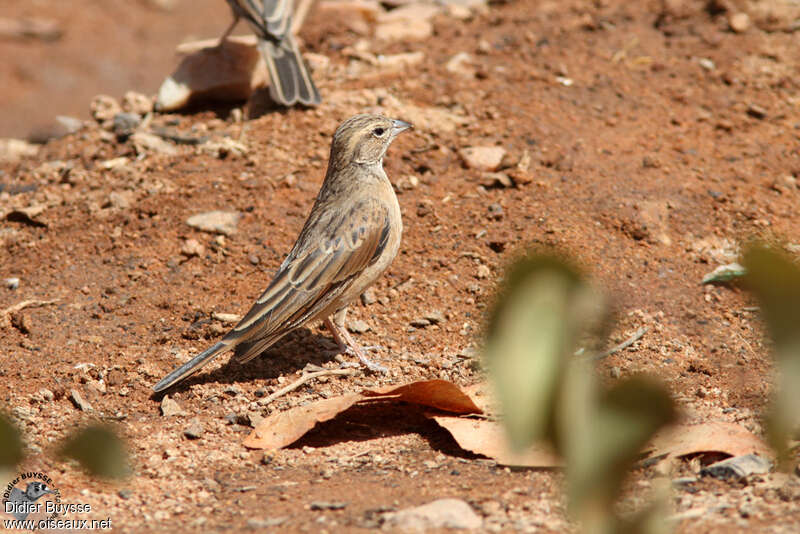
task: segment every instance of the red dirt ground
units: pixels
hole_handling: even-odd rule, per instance
[[[552,245],[574,256],[611,297],[619,320],[611,345],[645,324],[652,327],[640,343],[601,362],[600,373],[611,380],[647,371],[669,384],[688,421],[732,420],[760,433],[759,415],[770,393],[770,357],[752,298],[734,286],[701,286],[702,275],[734,259],[738,245],[754,237],[798,243],[800,106],[797,37],[783,18],[759,19],[741,34],[727,27],[736,3],[601,1],[496,3],[463,22],[439,14],[430,39],[390,43],[366,36],[372,54],[424,51],[424,61],[395,73],[353,60],[343,51],[364,37],[313,10],[302,31],[307,51],[330,57],[331,66],[314,74],[326,102],[316,110],[292,109],[237,123],[226,109],[156,117],[152,121],[189,136],[240,139],[248,152],[220,157],[197,146],[175,145],[177,156],[147,152],[142,155],[95,124],[43,146],[37,156],[0,165],[0,209],[42,205],[41,227],[4,220],[0,225],[0,278],[19,277],[19,289],[0,288],[0,310],[27,299],[58,299],[55,304],[23,310],[0,330],[2,401],[24,429],[30,452],[21,469],[48,472],[68,501],[92,503],[92,518],[110,517],[121,532],[161,531],[179,524],[188,532],[262,527],[266,519],[284,518],[279,531],[361,531],[379,526],[381,513],[448,497],[466,499],[484,518],[487,531],[558,531],[568,530],[558,472],[509,469],[460,451],[448,434],[409,408],[357,409],[316,429],[295,446],[269,456],[240,446],[250,427],[225,420],[232,413],[239,421],[367,386],[439,377],[470,385],[483,377],[466,350],[475,344],[497,277],[512,256],[529,246]],[[375,288],[376,303],[353,306],[350,317],[365,320],[371,329],[357,337],[363,344],[383,346],[374,356],[391,370],[387,376],[359,375],[312,383],[264,408],[257,400],[293,379],[307,363],[336,367],[325,329],[302,330],[249,364],[227,363],[227,356],[175,389],[172,395],[188,416],[162,417],[150,387],[174,366],[210,344],[225,331],[211,312],[244,313],[292,246],[323,177],[331,133],[342,119],[366,109],[385,109],[400,118],[422,117],[414,133],[397,138],[386,159],[387,174],[397,184],[405,226],[401,253]],[[77,0],[10,4],[3,16],[53,17],[66,32],[60,42],[2,41],[2,135],[24,137],[61,114],[88,117],[92,95],[138,90],[151,95],[175,64],[174,45],[188,38],[219,36],[229,18],[222,0],[181,1],[164,13],[143,2]],[[731,484],[705,479],[673,492],[672,513],[681,532],[796,532],[800,529],[799,476],[774,473]],[[131,445],[136,475],[118,486],[98,482],[52,456],[53,447],[75,425],[98,418],[115,421]],[[512,164],[529,152],[531,182],[499,188],[481,172],[463,167],[459,148],[502,145]],[[194,230],[184,223],[189,216],[218,208],[242,211],[237,233],[223,239]],[[625,506],[639,505],[663,475],[640,468]],[[459,51],[472,55],[476,75],[465,77],[448,72],[446,62]],[[434,309],[446,315],[444,323],[416,329],[409,322]],[[180,254],[185,239],[197,239],[206,249],[199,258]],[[75,389],[93,406],[93,413],[79,412],[67,397]],[[182,434],[193,418],[206,428],[200,440],[187,440]],[[314,501],[347,502],[342,510],[311,510]],[[123,155],[131,160],[111,170],[102,163]],[[667,477],[695,476],[688,462]],[[449,130],[446,117],[464,122]]]

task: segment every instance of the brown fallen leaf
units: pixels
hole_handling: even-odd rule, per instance
[[[420,405],[458,414],[476,414],[484,412],[472,400],[469,396],[453,383],[438,379],[411,383],[401,386],[391,386],[370,390],[364,390],[361,395],[367,399],[392,398],[396,400]]]
[[[317,424],[332,419],[358,402],[385,400],[396,402],[406,402],[458,414],[482,413],[481,409],[456,385],[444,380],[429,380],[402,385],[374,389],[331,399],[327,399],[281,412],[275,413],[262,420],[244,441],[245,447],[256,449],[277,449],[288,446],[300,438]]]
[[[341,397],[332,398],[293,408],[287,411],[274,413],[262,420],[248,436],[243,443],[246,448],[272,450],[286,447],[300,438],[318,423],[328,421],[349,408],[364,397],[359,394],[349,394]]]
[[[492,458],[502,465],[532,467],[562,467],[562,461],[556,455],[552,449],[544,445],[535,445],[522,452],[517,453],[512,450],[506,436],[505,430],[500,422],[432,414],[426,414],[451,434],[460,447],[471,452]]]
[[[742,426],[734,423],[718,421],[713,421],[704,423],[691,425],[676,425],[659,432],[651,442],[648,448],[649,456],[656,456],[669,455],[676,457],[685,456],[690,454],[714,452],[737,456],[753,453],[766,457],[772,457],[772,452],[763,440]]]

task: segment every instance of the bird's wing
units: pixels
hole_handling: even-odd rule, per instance
[[[303,230],[295,248],[276,274],[273,280],[239,324],[220,341],[228,345],[243,345],[236,352],[237,357],[245,361],[255,356],[284,334],[315,318],[335,303],[337,298],[345,291],[356,277],[381,256],[387,245],[391,229],[387,208],[378,200],[366,199],[355,203],[345,211],[314,221]],[[305,239],[316,232],[314,227],[321,229],[324,237],[310,246]]]

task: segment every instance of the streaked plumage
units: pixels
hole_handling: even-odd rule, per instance
[[[315,106],[321,102],[321,98],[300,53],[295,39],[291,32],[292,12],[293,2],[289,0],[226,0],[233,12],[234,20],[223,36],[225,39],[239,19],[244,19],[258,38],[258,46],[266,63],[270,78],[270,93],[274,101],[286,106],[291,106],[298,103],[309,106]]]
[[[345,343],[371,370],[380,368],[367,360],[342,326],[347,305],[356,298],[387,269],[399,249],[402,226],[399,204],[383,168],[383,158],[394,137],[409,127],[408,123],[376,115],[356,115],[342,123],[334,134],[327,173],[312,209],[294,246],[266,289],[241,321],[217,343],[165,377],[154,388],[155,392],[163,390],[193,373],[219,353],[232,348],[238,360],[246,361],[256,356],[289,332],[310,322],[324,319],[339,344]],[[337,321],[330,320],[338,312]]]

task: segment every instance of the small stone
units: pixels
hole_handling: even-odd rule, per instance
[[[766,109],[758,105],[754,104],[750,104],[747,110],[747,114],[752,117],[761,120],[765,119],[767,117],[767,113]]]
[[[141,124],[142,118],[140,115],[134,113],[122,112],[115,115],[112,122],[112,130],[118,137],[127,137],[133,134],[136,129]]]
[[[88,412],[92,410],[91,404],[83,398],[77,390],[73,389],[70,391],[69,398],[78,409],[85,412]]]
[[[133,494],[133,491],[129,489],[122,489],[118,491],[118,496],[124,500],[127,500],[131,498]]]
[[[4,284],[8,289],[13,290],[17,289],[18,288],[20,283],[20,279],[16,277],[12,277],[14,278],[8,278],[4,280]]]
[[[169,396],[165,396],[162,400],[160,407],[162,414],[162,416],[166,417],[177,416],[185,416],[186,413],[175,400],[170,398]]]
[[[474,78],[476,74],[476,70],[474,66],[472,57],[466,52],[460,52],[451,57],[445,65],[445,69],[449,72],[465,78]]]
[[[358,319],[348,321],[347,327],[349,331],[353,333],[360,334],[367,332],[370,328],[369,324],[362,320]]]
[[[267,528],[280,526],[287,522],[288,517],[279,517],[275,518],[256,519],[254,518],[248,519],[247,524],[248,527],[255,530],[262,529],[267,529]]]
[[[459,153],[466,167],[468,168],[491,172],[497,170],[501,163],[506,153],[504,148],[496,146],[481,146],[477,147],[468,147],[460,149]]]
[[[484,173],[481,183],[484,187],[500,187],[505,188],[512,187],[514,184],[508,174],[501,172],[491,172],[487,173]]]
[[[139,131],[132,134],[130,137],[137,154],[145,154],[150,153],[168,155],[178,155],[178,148],[171,143],[154,134]]]
[[[433,324],[439,324],[445,322],[445,316],[441,311],[437,310],[433,310],[426,313],[422,316]]]
[[[128,209],[130,208],[135,196],[135,192],[126,190],[127,191],[115,191],[110,193],[106,207],[112,207],[118,209]]]
[[[713,61],[707,58],[699,58],[698,62],[702,68],[709,71],[713,71],[715,69],[715,65]]]
[[[385,524],[391,527],[395,527],[399,530],[412,531],[422,531],[430,529],[478,529],[482,527],[482,520],[466,502],[458,499],[440,499],[424,505],[387,514],[384,516]]]
[[[504,215],[504,211],[502,207],[499,203],[493,203],[488,206],[488,218],[495,220],[501,220]]]
[[[742,33],[746,31],[750,26],[750,18],[748,14],[743,12],[739,12],[731,15],[728,22],[731,30],[737,33]]]
[[[46,388],[43,388],[39,390],[39,394],[42,399],[49,402],[49,401],[53,401],[55,397],[54,393],[50,390]]]
[[[211,233],[217,233],[229,236],[237,232],[237,225],[242,215],[238,212],[222,211],[212,211],[195,215],[186,220],[188,225],[199,230]]]
[[[0,139],[0,163],[16,163],[24,158],[36,156],[39,150],[38,146],[23,140],[22,139]]]
[[[10,317],[12,326],[18,330],[23,334],[29,334],[32,330],[32,325],[30,319],[28,315],[22,312],[15,312],[17,313],[12,313]]]
[[[253,265],[257,265],[260,263],[260,259],[258,255],[254,254],[249,254],[247,258],[249,262]]]
[[[198,419],[195,418],[190,421],[188,426],[184,429],[183,434],[186,438],[191,439],[197,439],[201,438],[205,430],[202,424]]]
[[[431,22],[427,20],[416,19],[418,20],[395,20],[379,23],[375,30],[375,34],[379,39],[389,41],[412,41],[423,40],[429,37],[433,34],[433,26]]]
[[[770,461],[754,453],[745,455],[734,457],[714,463],[702,469],[699,474],[722,479],[739,479],[744,478],[752,474],[764,474],[769,472],[771,468]]]
[[[476,273],[476,278],[481,279],[485,279],[490,277],[491,275],[491,271],[489,267],[485,265],[482,264],[478,266]]]
[[[368,306],[377,302],[377,299],[374,288],[367,288],[361,296],[361,301],[364,306]]]
[[[59,133],[60,133],[59,137],[64,135],[68,135],[77,132],[83,128],[83,121],[74,117],[62,115],[58,115],[55,120],[60,129]]]
[[[417,318],[410,321],[410,325],[416,328],[423,328],[429,326],[432,322],[425,318]]]
[[[187,239],[183,244],[180,251],[183,255],[188,257],[201,256],[204,254],[205,250],[204,246],[200,242],[195,239]]]
[[[238,314],[228,313],[212,312],[212,318],[223,323],[227,324],[231,324],[238,323],[242,318],[242,316]]]
[[[112,97],[108,95],[98,95],[93,98],[90,107],[92,116],[96,121],[101,122],[112,120],[116,115],[122,111],[120,104]]]
[[[377,66],[390,71],[401,70],[420,64],[424,58],[424,54],[421,50],[416,52],[412,52],[387,55],[380,55],[375,58]]]
[[[127,91],[123,97],[121,105],[122,109],[126,112],[139,115],[144,115],[153,111],[153,99],[143,94],[133,91]]]

